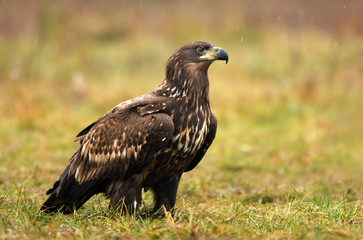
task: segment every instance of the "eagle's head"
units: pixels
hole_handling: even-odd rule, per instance
[[[195,41],[187,44],[178,49],[174,53],[169,59],[167,63],[167,78],[170,73],[173,73],[173,75],[181,69],[186,67],[194,70],[195,71],[201,71],[206,73],[211,63],[216,60],[224,60],[227,64],[229,58],[227,52],[222,48],[215,46],[209,42],[201,41]]]

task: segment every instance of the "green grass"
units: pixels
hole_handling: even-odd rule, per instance
[[[198,26],[184,19],[178,19],[180,28],[171,39],[167,38],[170,27],[165,23],[156,31],[145,32],[144,23],[136,23],[135,30],[122,24],[118,28],[98,16],[85,16],[93,24],[83,25],[82,18],[68,9],[69,21],[60,17],[62,10],[46,9],[41,21],[49,24],[39,24],[37,35],[2,38],[0,46],[0,99],[0,239],[135,239],[336,239],[363,239],[363,149],[363,116],[361,95],[363,91],[363,40],[361,35],[337,36],[308,29],[301,29],[293,33],[276,28],[233,27],[239,18],[230,18],[230,25],[220,26],[218,36],[209,27],[198,35]],[[72,140],[79,131],[120,102],[150,91],[164,78],[165,61],[177,47],[193,39],[204,39],[226,49],[230,56],[228,66],[220,62],[212,64],[209,72],[211,106],[218,119],[217,137],[204,159],[196,169],[182,176],[175,211],[163,218],[144,215],[152,206],[152,195],[145,192],[143,207],[139,213],[131,217],[116,215],[112,218],[107,210],[108,201],[102,196],[95,196],[80,210],[69,216],[39,214],[38,210],[46,197],[44,193],[58,177],[77,146]]]

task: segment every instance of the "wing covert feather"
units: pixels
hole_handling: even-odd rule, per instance
[[[167,114],[161,113],[155,113],[142,116],[136,111],[126,111],[110,114],[99,120],[89,131],[84,137],[70,169],[70,175],[74,174],[77,181],[81,183],[88,180],[96,178],[106,178],[121,177],[126,175],[128,171],[138,170],[147,164],[149,160],[165,147],[167,143],[171,138],[174,131],[174,125],[172,120]]]

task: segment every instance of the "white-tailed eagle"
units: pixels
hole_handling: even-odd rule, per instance
[[[200,162],[215,137],[217,126],[217,121],[210,108],[209,99],[209,83],[207,71],[212,62],[216,60],[224,60],[228,63],[228,55],[225,50],[204,41],[196,41],[187,44],[179,49],[169,58],[166,68],[166,79],[150,93],[121,103],[79,133],[76,139],[80,144],[63,172],[52,188],[46,192],[50,195],[41,208],[45,212],[57,212],[70,213],[79,208],[94,194],[103,193],[110,199],[110,208],[114,209],[120,206],[122,211],[131,213],[141,205],[142,190],[153,190],[155,203],[154,212],[164,206],[167,211],[171,210],[175,204],[178,185],[182,174],[191,170]]]

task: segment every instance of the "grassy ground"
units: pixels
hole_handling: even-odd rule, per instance
[[[217,36],[211,28],[198,35],[197,26],[190,24],[178,29],[178,39],[159,37],[155,29],[145,33],[143,28],[116,31],[95,20],[86,26],[76,21],[59,23],[57,8],[52,6],[43,13],[37,36],[29,35],[18,37],[1,38],[0,47],[0,140],[0,239],[42,239],[49,238],[66,239],[134,239],[185,239],[189,238],[208,239],[248,239],[252,238],[275,239],[363,239],[363,160],[362,140],[363,43],[361,35],[338,36],[309,29],[293,32],[277,28],[253,28],[242,25],[237,27],[223,26]],[[95,196],[79,211],[70,216],[38,214],[38,210],[46,197],[44,193],[58,177],[78,144],[72,142],[78,132],[118,103],[152,90],[164,77],[165,62],[172,52],[182,44],[195,39],[207,40],[226,49],[230,56],[229,64],[214,63],[209,71],[211,105],[219,121],[217,137],[204,159],[196,169],[184,175],[181,182],[175,211],[161,219],[145,218],[144,213],[152,207],[152,195],[144,193],[144,205],[139,214],[131,217],[119,216],[109,217],[106,201],[103,196]],[[163,25],[164,37],[169,28]]]

